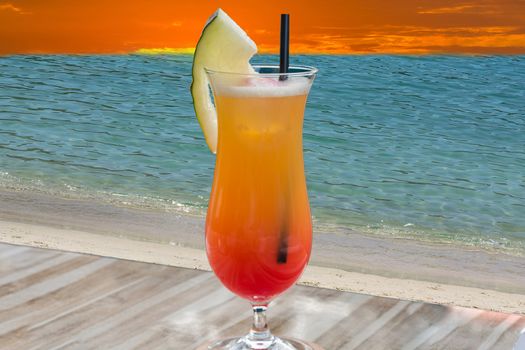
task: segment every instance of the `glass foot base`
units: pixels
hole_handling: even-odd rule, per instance
[[[260,344],[251,342],[246,342],[244,338],[233,338],[222,340],[217,342],[213,342],[198,349],[199,350],[323,350],[320,346],[307,342],[291,338],[282,338],[274,337],[274,341],[269,344],[266,342],[261,342]]]

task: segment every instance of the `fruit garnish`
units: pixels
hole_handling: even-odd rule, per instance
[[[209,148],[212,153],[216,153],[218,133],[217,114],[210,93],[209,80],[204,68],[216,71],[242,73],[250,74],[254,72],[249,62],[251,58],[257,51],[257,46],[248,36],[245,31],[230,18],[222,9],[218,9],[207,21],[196,47],[193,60],[191,93],[195,112]]]

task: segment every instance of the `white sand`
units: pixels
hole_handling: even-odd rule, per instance
[[[370,274],[365,274],[309,265],[299,283],[306,285],[394,298],[476,308],[504,312],[525,314],[525,295],[508,293],[484,289],[408,279],[391,278]],[[44,225],[21,223],[4,220],[0,222],[0,241],[6,243],[63,250],[159,264],[204,270],[210,270],[204,250],[174,245],[149,242],[92,233],[76,230],[49,227]]]

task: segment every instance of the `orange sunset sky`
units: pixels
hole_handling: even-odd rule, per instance
[[[525,54],[525,0],[349,0],[283,1],[269,0],[247,1],[161,0],[144,1],[125,0],[76,0],[0,0],[0,54],[23,53],[125,53],[147,48],[189,48],[195,46],[206,19],[218,7],[222,8],[247,31],[263,52],[276,52],[279,41],[279,13],[291,13],[291,52],[296,53],[430,53],[435,52]]]

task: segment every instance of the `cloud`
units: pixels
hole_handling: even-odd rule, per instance
[[[0,3],[0,11],[4,11],[13,12],[21,15],[25,14],[29,14],[29,12],[27,12],[18,7],[10,3]]]
[[[465,4],[461,5],[448,7],[442,7],[426,9],[422,9],[417,12],[419,14],[464,14],[468,13],[469,14],[494,14],[499,13],[493,7],[488,5],[470,4]]]
[[[395,26],[389,25],[363,31],[316,34],[305,35],[292,46],[293,51],[304,53],[312,52],[341,53],[387,53],[416,54],[446,52],[482,53],[491,51],[504,53],[509,52],[525,52],[525,33],[521,33],[518,27],[508,26],[467,27],[431,28],[420,26]]]
[[[418,11],[419,14],[446,14],[459,13],[463,13],[467,10],[477,7],[473,5],[461,5],[459,6],[447,7],[443,7],[430,9],[422,10]]]
[[[166,48],[142,48],[135,51],[135,53],[140,54],[152,55],[161,54],[163,55],[168,54],[193,54],[195,50],[194,48],[168,48],[164,47]]]
[[[419,26],[385,26],[378,30],[370,30],[368,35],[375,35],[380,36],[392,34],[410,36],[416,36],[433,35],[437,34],[441,35],[456,36],[468,37],[482,35],[491,35],[498,34],[500,35],[511,34],[519,30],[521,27],[511,26],[493,26],[471,27],[464,27],[460,26],[444,28],[434,28]]]

